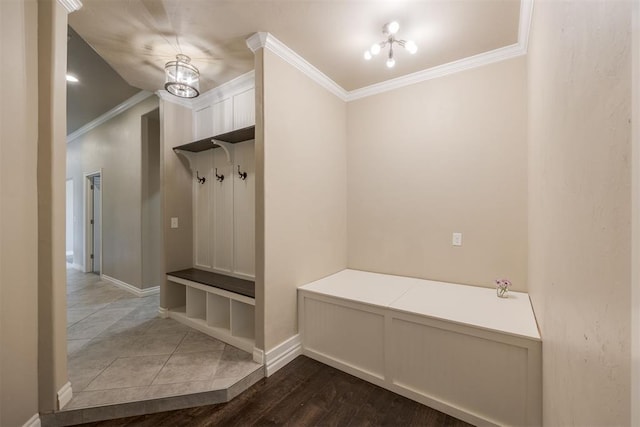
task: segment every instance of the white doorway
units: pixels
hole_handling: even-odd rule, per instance
[[[85,219],[85,266],[84,271],[100,274],[102,269],[102,185],[101,172],[97,172],[91,174],[85,175]]]
[[[73,210],[74,198],[73,200],[74,184],[73,179],[68,179],[66,182],[66,260],[67,264],[74,264],[74,214]]]

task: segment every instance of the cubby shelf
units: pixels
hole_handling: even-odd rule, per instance
[[[182,289],[176,287],[176,285],[184,287],[184,298],[177,298],[178,301],[184,301],[184,305],[168,309],[169,317],[222,341],[253,354],[255,340],[254,342],[255,299],[251,297],[219,288],[214,285],[189,280],[169,273],[166,278],[173,284],[174,293],[182,293]],[[218,280],[220,275],[197,270],[200,277]],[[175,272],[183,276],[181,272]],[[243,281],[252,284],[253,282]]]

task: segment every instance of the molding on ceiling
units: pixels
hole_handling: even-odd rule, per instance
[[[132,107],[153,95],[153,93],[143,90],[123,102],[100,116],[81,127],[67,136],[67,143],[68,143],[83,135]]]
[[[255,70],[252,70],[210,90],[198,97],[190,100],[193,109],[196,110],[203,108],[230,97],[231,96],[250,89],[255,86]]]
[[[197,110],[206,107],[240,92],[251,89],[255,86],[255,70],[250,71],[216,87],[195,98],[188,99],[175,96],[164,90],[159,90],[155,92],[161,100],[182,106],[193,110]]]
[[[191,99],[185,98],[181,98],[171,94],[167,90],[161,89],[155,92],[156,96],[160,99],[164,101],[179,105],[193,110],[193,103]]]
[[[266,43],[267,35],[270,33],[262,32],[258,32],[247,38],[246,43],[250,50],[254,53],[259,49],[265,47]]]
[[[347,101],[352,101],[386,92],[436,78],[441,77],[468,70],[493,63],[520,56],[526,53],[518,43],[513,45],[504,47],[438,66],[434,67],[386,81],[350,91],[347,97]]]
[[[82,8],[83,4],[80,0],[57,0],[59,4],[61,4],[67,11],[67,13],[71,13],[78,10]]]
[[[519,19],[518,43],[514,44],[434,67],[396,78],[350,91],[347,96],[347,101],[352,101],[436,78],[452,74],[524,55],[527,53],[534,0],[521,0]]]
[[[254,52],[260,48],[267,48],[296,68],[320,85],[344,101],[348,102],[436,78],[452,74],[524,55],[527,53],[534,0],[521,0],[518,33],[518,43],[479,54],[403,76],[350,91],[347,91],[276,38],[272,34],[264,32],[256,33],[247,39],[247,46]]]
[[[348,92],[326,75],[276,38],[271,33],[256,33],[247,40],[247,44],[253,52],[262,47],[268,49],[288,63],[299,70],[308,77],[339,98],[346,101]]]

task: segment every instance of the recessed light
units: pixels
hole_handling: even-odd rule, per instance
[[[79,82],[79,79],[76,77],[70,74],[66,74],[66,81],[74,83]]]

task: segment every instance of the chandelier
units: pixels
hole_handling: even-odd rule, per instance
[[[165,64],[165,74],[166,78],[164,87],[169,93],[182,98],[196,98],[199,94],[199,72],[197,68],[190,63],[190,58],[182,54],[178,54],[175,61],[170,61]]]
[[[386,39],[379,43],[373,44],[370,49],[364,53],[364,59],[369,60],[380,53],[383,48],[389,46],[388,56],[386,62],[387,68],[393,68],[395,65],[394,51],[393,49],[395,44],[404,48],[411,54],[415,54],[417,51],[417,46],[413,41],[407,40],[396,39],[396,34],[399,30],[399,26],[398,22],[394,21],[383,25],[382,32]]]

